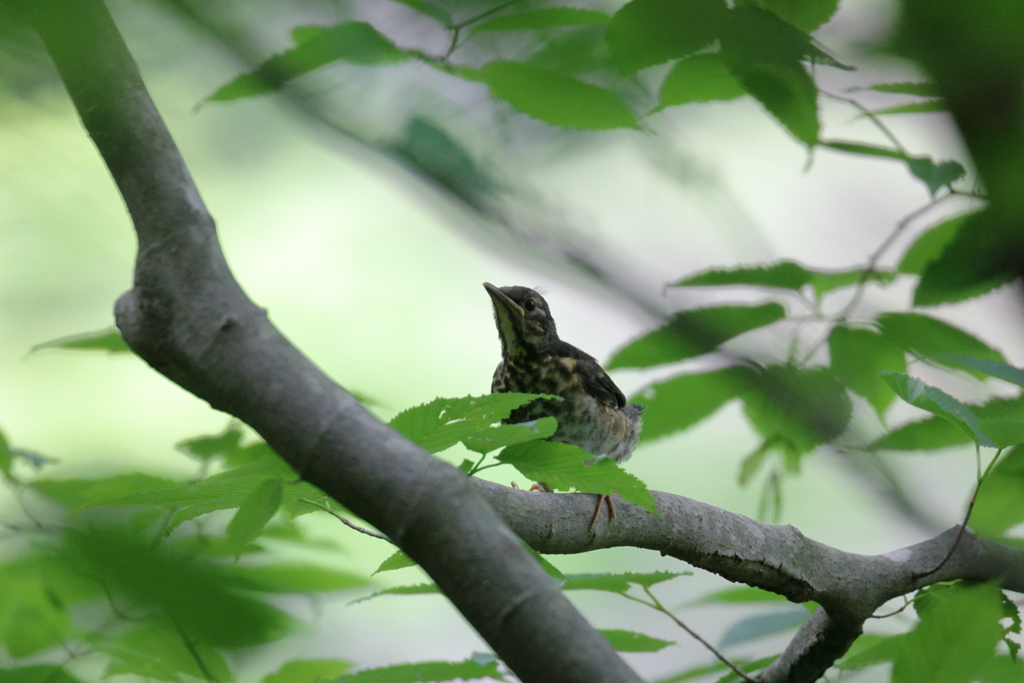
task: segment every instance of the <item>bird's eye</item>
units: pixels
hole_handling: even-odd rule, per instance
[[[528,299],[524,302],[523,307],[527,312],[531,312],[536,309],[536,301],[532,299]]]

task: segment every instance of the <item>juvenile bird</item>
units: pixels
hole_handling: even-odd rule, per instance
[[[619,463],[629,458],[638,442],[644,407],[637,404],[627,404],[623,394],[594,358],[573,346],[559,339],[551,312],[545,299],[533,289],[517,286],[499,288],[489,283],[483,283],[492,301],[501,344],[502,358],[493,376],[491,392],[516,392],[558,395],[563,401],[539,399],[515,410],[505,422],[519,423],[547,416],[555,417],[559,425],[550,440],[574,445],[595,456],[606,456]],[[614,511],[608,498],[612,517]]]

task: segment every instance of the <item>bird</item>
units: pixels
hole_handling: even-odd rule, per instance
[[[491,393],[514,392],[556,395],[563,400],[538,399],[514,410],[504,423],[520,423],[548,416],[556,418],[558,427],[549,440],[574,445],[596,458],[606,457],[618,463],[628,460],[637,444],[642,427],[643,405],[627,403],[623,393],[594,358],[576,347],[560,339],[548,303],[536,290],[521,286],[498,287],[485,281],[484,286],[492,301],[501,347],[502,359],[494,372]],[[591,525],[596,522],[603,501],[607,501],[611,515],[614,519],[614,507],[609,497],[601,497]]]

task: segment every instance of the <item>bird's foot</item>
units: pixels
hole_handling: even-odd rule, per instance
[[[597,505],[595,510],[588,530],[593,533],[597,522],[602,508],[606,503],[609,511],[609,522],[616,520],[616,515],[613,501],[611,495],[599,494]]]

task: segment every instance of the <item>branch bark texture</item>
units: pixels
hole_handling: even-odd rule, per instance
[[[618,500],[614,523],[602,522],[592,531],[588,528],[595,497],[585,494],[540,494],[514,490],[482,480],[476,484],[511,529],[539,552],[552,554],[577,553],[608,547],[629,546],[655,550],[731,580],[778,593],[797,603],[812,601],[820,606],[796,634],[781,657],[760,675],[765,683],[813,683],[842,655],[862,632],[864,622],[887,601],[935,583],[960,579],[975,581],[1001,580],[1005,589],[1024,593],[1024,549],[981,540],[971,530],[965,530],[948,561],[942,563],[955,541],[959,527],[954,527],[927,541],[881,555],[869,556],[845,552],[807,538],[795,527],[769,525],[688,498],[652,491],[660,518],[635,505]]]
[[[39,32],[88,131],[119,188],[133,220],[139,244],[133,288],[118,300],[115,311],[118,327],[129,346],[150,365],[192,393],[249,424],[304,477],[389,536],[433,577],[446,595],[523,681],[636,682],[640,679],[572,606],[460,471],[436,459],[380,422],[301,354],[270,324],[265,312],[248,299],[227,268],[212,220],[172,139],[147,92],[133,60],[102,0],[28,0],[6,3]]]

